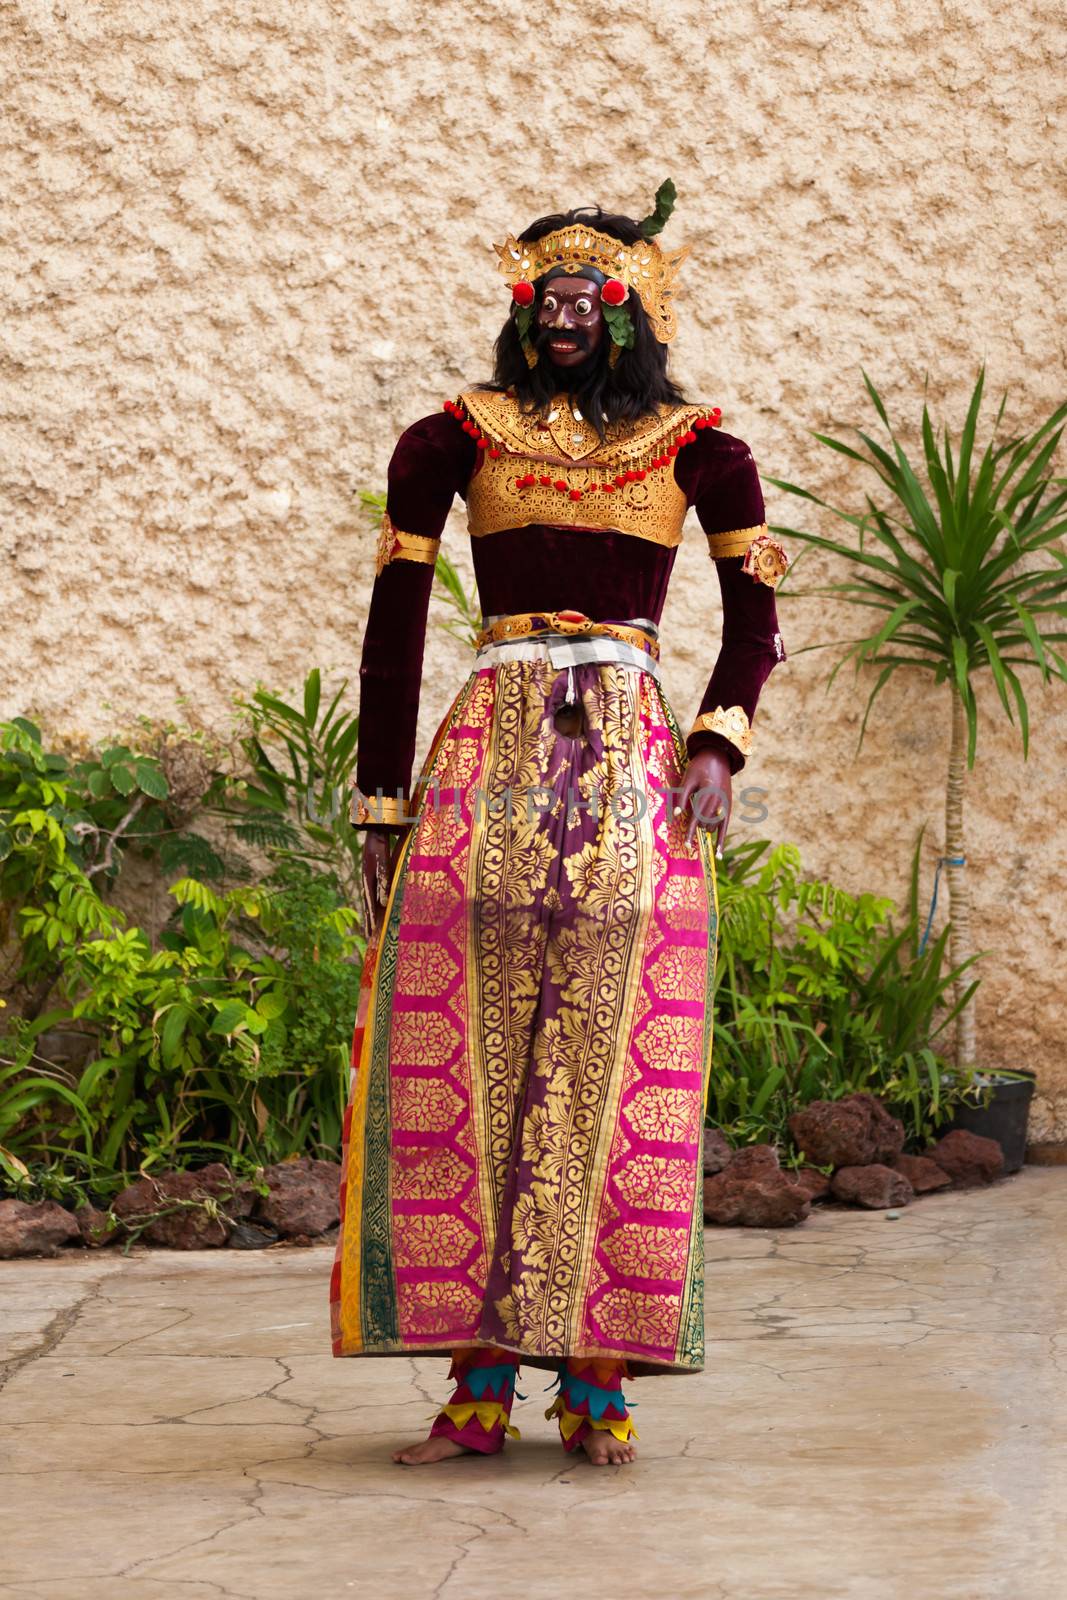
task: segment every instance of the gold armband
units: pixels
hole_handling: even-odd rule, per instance
[[[768,532],[765,523],[760,525],[743,529],[707,534],[709,553],[712,559],[717,559],[745,555],[754,541]]]
[[[440,544],[440,539],[408,533],[396,528],[388,514],[384,512],[377,547],[375,571],[376,576],[395,559],[431,564],[435,563]]]
[[[698,732],[713,732],[722,735],[737,747],[746,757],[751,754],[753,735],[748,716],[741,705],[736,705],[726,710],[720,706],[712,712],[699,715],[690,730],[689,737]]]
[[[416,819],[416,814],[411,808],[411,802],[400,797],[377,794],[368,798],[357,787],[353,792],[350,814],[351,824],[358,826],[374,825],[398,827],[411,825]]]

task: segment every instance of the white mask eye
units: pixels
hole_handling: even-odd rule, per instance
[[[575,303],[575,310],[578,315],[583,316],[589,315],[592,310],[592,301],[587,297],[583,296],[578,298]]]
[[[555,312],[558,308],[558,303],[554,295],[548,294],[543,298],[542,306],[545,311]]]

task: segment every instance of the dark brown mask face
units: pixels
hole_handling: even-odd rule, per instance
[[[551,279],[546,286],[538,312],[539,346],[556,366],[566,370],[579,366],[596,352],[603,340],[604,324],[599,285],[588,279],[563,275]]]

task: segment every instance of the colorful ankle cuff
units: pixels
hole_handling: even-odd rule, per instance
[[[509,1422],[514,1397],[518,1358],[491,1348],[477,1347],[473,1349],[454,1352],[449,1376],[457,1383],[450,1400],[437,1415],[431,1429],[431,1436],[446,1436],[468,1449],[487,1454],[502,1450],[506,1437],[520,1438],[519,1430]]]
[[[607,1431],[622,1442],[638,1437],[629,1414],[621,1386],[623,1370],[622,1363],[591,1361],[587,1363],[571,1360],[558,1377],[559,1394],[546,1413],[546,1419],[557,1418],[565,1450],[573,1451],[592,1430]]]

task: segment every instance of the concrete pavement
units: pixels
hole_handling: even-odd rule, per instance
[[[443,1359],[335,1361],[328,1351],[329,1250],[69,1255],[54,1261],[0,1262],[0,1356],[8,1358],[0,1411],[0,1600],[501,1600],[586,1595],[719,1600],[1060,1600],[1067,1560],[1067,1417],[1062,1356],[1067,1304],[1067,1171],[1032,1168],[988,1191],[932,1195],[888,1221],[883,1214],[819,1209],[795,1231],[708,1230],[707,1369],[701,1376],[630,1383],[641,1441],[635,1467],[599,1470],[563,1455],[544,1412],[546,1373],[527,1371],[515,1417],[524,1437],[497,1459],[464,1458],[435,1468],[401,1469],[388,1460],[392,1447],[422,1435],[446,1389]]]

